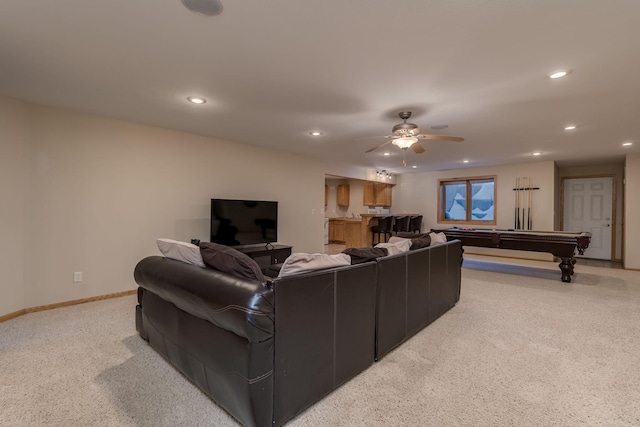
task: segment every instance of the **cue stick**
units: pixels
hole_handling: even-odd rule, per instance
[[[528,187],[528,177],[523,177],[523,214],[522,229],[525,230],[527,229],[527,223],[526,219],[527,207],[526,190]]]
[[[520,193],[522,196],[522,221],[520,224],[520,230],[524,230],[525,225],[524,217],[527,212],[526,209],[526,200],[524,197],[524,190],[525,182],[527,178],[523,176],[521,181],[520,182]]]
[[[519,177],[517,177],[516,180],[516,211],[515,230],[519,229],[519,213],[520,215],[519,208]]]
[[[522,186],[522,178],[519,178],[518,181],[518,230],[522,229],[522,223],[521,218],[520,216],[523,203],[522,192],[521,188]]]
[[[531,213],[531,208],[529,205],[529,194],[531,191],[531,177],[527,177],[527,192],[525,198],[526,196],[527,202],[526,200],[527,208],[527,220],[524,222],[526,231],[527,230],[529,230],[529,216]]]
[[[515,188],[516,192],[514,194],[514,228],[516,228],[517,222],[517,204],[518,206],[517,197],[517,179],[516,177]]]
[[[532,230],[532,224],[531,211],[533,207],[533,191],[531,183],[530,182],[529,197],[529,221],[528,226],[529,224],[529,230]]]
[[[521,206],[520,206],[522,201],[520,196],[521,196],[520,192],[522,191],[520,189],[521,185],[521,180],[519,176],[518,179],[517,189],[518,195],[518,216],[517,225],[516,229],[519,230],[521,225],[520,218],[520,210]]]

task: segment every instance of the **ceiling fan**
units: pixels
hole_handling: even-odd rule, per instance
[[[404,122],[396,125],[392,129],[392,134],[384,136],[388,140],[366,151],[368,153],[376,150],[390,143],[397,146],[403,150],[403,154],[406,154],[406,150],[411,147],[414,152],[419,154],[426,151],[418,142],[419,139],[437,140],[441,140],[459,142],[464,141],[463,137],[441,135],[425,134],[421,133],[421,130],[416,124],[407,122],[412,113],[408,111],[399,112],[399,116]],[[406,166],[406,159],[403,158],[403,166]]]

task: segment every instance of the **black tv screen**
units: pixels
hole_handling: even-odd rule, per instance
[[[210,241],[228,246],[247,245],[262,243],[271,243],[277,241],[278,211],[278,202],[271,201],[218,199],[211,199],[211,232]]]

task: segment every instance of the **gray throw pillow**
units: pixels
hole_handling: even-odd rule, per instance
[[[204,242],[200,242],[200,250],[204,263],[208,266],[212,268],[235,276],[257,280],[261,282],[265,281],[264,275],[256,262],[247,255],[230,247],[214,243]]]

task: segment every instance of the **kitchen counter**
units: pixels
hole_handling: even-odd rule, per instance
[[[372,241],[372,235],[371,226],[376,225],[376,219],[392,215],[396,217],[409,215],[414,216],[419,215],[415,213],[402,214],[360,214],[360,218],[349,218],[347,217],[329,218],[329,241],[344,242],[347,248],[356,247],[371,247]]]

